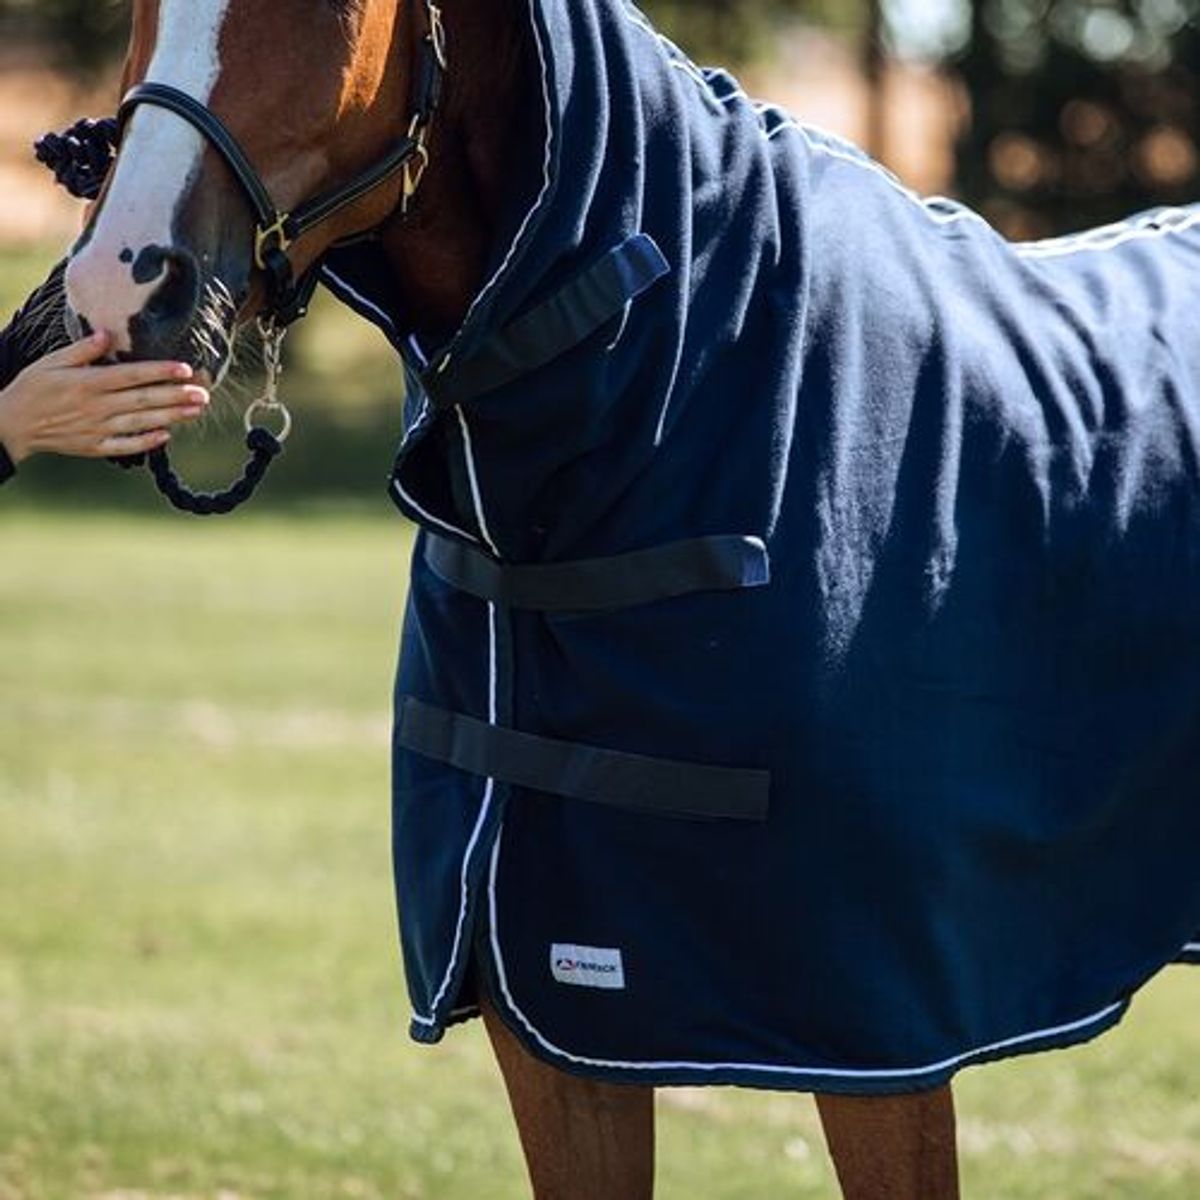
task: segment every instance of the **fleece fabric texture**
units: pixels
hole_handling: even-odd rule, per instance
[[[415,1037],[433,1042],[485,992],[533,1052],[568,1070],[614,1080],[878,1093],[931,1087],[970,1062],[1083,1041],[1119,1020],[1132,993],[1172,959],[1197,957],[1200,903],[1200,207],[1157,212],[1069,239],[1014,246],[957,203],[920,200],[857,149],[748,97],[727,73],[697,69],[623,0],[530,0],[546,145],[487,282],[453,342],[429,354],[398,327],[378,252],[361,245],[332,255],[324,282],[391,336],[408,372],[405,430],[391,487],[399,507],[421,526],[399,667],[394,799],[396,884]],[[770,573],[655,598],[574,612],[547,607],[517,568],[607,560],[632,578],[629,554],[704,538],[764,549]],[[770,777],[766,814],[704,820],[622,804],[614,750],[643,782],[645,758]],[[443,568],[449,545],[500,580],[472,592]],[[627,278],[597,266],[613,255],[651,265]]]

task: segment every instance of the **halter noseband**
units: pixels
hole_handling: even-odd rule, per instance
[[[282,328],[303,316],[315,283],[314,270],[297,282],[287,251],[294,241],[403,171],[402,211],[407,211],[429,164],[428,135],[440,101],[447,62],[445,37],[440,7],[426,0],[428,31],[420,41],[413,83],[413,113],[407,134],[383,158],[345,184],[322,193],[287,212],[280,212],[255,168],[229,129],[207,106],[176,87],[158,82],[141,83],[124,96],[118,111],[118,124],[122,133],[134,111],[144,104],[166,109],[191,124],[224,159],[249,202],[256,219],[254,265],[265,274],[267,301],[263,315],[274,325]]]

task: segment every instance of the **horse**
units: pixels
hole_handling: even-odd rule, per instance
[[[1200,297],[1200,210],[1165,209],[1071,238],[1013,246],[962,204],[919,198],[857,148],[748,97],[730,74],[695,66],[627,0],[498,0],[440,7],[427,0],[134,0],[120,154],[66,271],[66,294],[78,324],[109,330],[123,356],[185,358],[218,379],[237,326],[293,320],[318,284],[386,333],[409,378],[391,499],[420,526],[397,680],[393,770],[396,886],[415,1040],[434,1044],[456,1023],[482,1016],[506,1084],[537,1197],[649,1197],[654,1186],[653,1090],[679,1084],[725,1084],[814,1093],[845,1195],[938,1200],[958,1193],[951,1077],[972,1063],[1079,1044],[1119,1022],[1136,990],[1170,962],[1200,959],[1200,884],[1189,849],[1200,830],[1194,783],[1200,756],[1200,350],[1189,323]]]

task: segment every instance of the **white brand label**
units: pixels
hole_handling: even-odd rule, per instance
[[[553,978],[560,983],[576,986],[623,991],[625,984],[622,956],[620,949],[608,949],[566,944],[553,944],[550,949],[550,962]]]

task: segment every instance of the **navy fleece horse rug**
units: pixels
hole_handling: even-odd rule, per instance
[[[1118,1021],[1131,994],[1167,963],[1200,946],[1200,553],[1200,208],[1163,211],[1067,240],[1012,246],[969,210],[945,201],[921,202],[858,150],[748,99],[729,75],[696,69],[622,0],[530,0],[544,137],[485,286],[451,344],[425,347],[396,327],[379,255],[368,247],[335,252],[325,282],[390,335],[409,373],[405,432],[392,483],[397,504],[420,525],[398,680],[395,750],[395,875],[416,1038],[433,1043],[485,993],[534,1053],[565,1068],[612,1080],[872,1092],[928,1088],[974,1061],[1083,1041]]]

